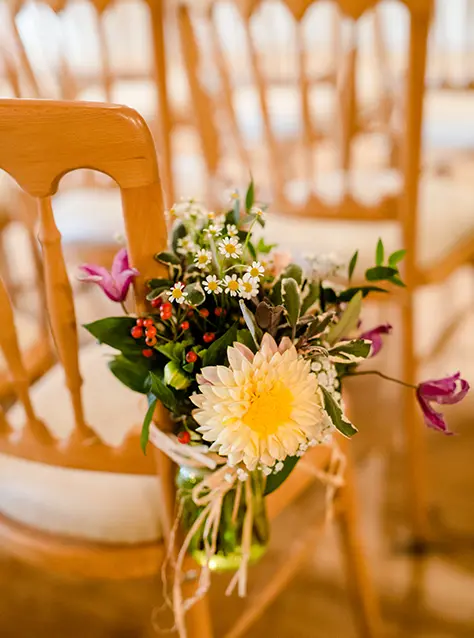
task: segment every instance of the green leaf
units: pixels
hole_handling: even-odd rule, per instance
[[[256,353],[256,345],[252,336],[249,330],[243,329],[237,331],[237,341],[248,347],[252,352]]]
[[[291,278],[295,280],[300,287],[302,282],[303,277],[303,273],[302,269],[299,265],[295,264],[289,264],[285,269],[283,273],[282,278]]]
[[[334,318],[335,314],[332,312],[328,312],[326,315],[322,315],[315,319],[308,327],[306,334],[307,340],[317,336],[321,335]]]
[[[308,287],[308,291],[302,302],[301,315],[303,315],[319,300],[320,288],[319,282],[311,282]]]
[[[233,223],[237,226],[239,225],[240,219],[240,198],[237,198],[234,200],[232,212],[233,214]]]
[[[141,449],[146,456],[146,450],[149,437],[149,432],[151,423],[157,402],[157,397],[152,397],[149,401],[149,406],[143,421],[140,439]]]
[[[202,359],[203,366],[211,366],[219,364],[224,365],[227,360],[227,348],[233,344],[237,339],[237,324],[235,324],[227,330],[227,332],[214,342],[211,345],[205,352]]]
[[[255,316],[247,307],[244,300],[240,299],[239,304],[243,317],[257,348],[259,347],[259,343],[262,337],[262,332],[258,326],[256,320]]]
[[[395,275],[398,274],[398,270],[395,268],[383,266],[378,266],[371,268],[367,269],[365,275],[367,281],[381,281],[388,280]]]
[[[253,260],[256,260],[257,258],[257,253],[255,248],[252,242],[250,241],[248,242],[247,243],[247,247],[251,256]]]
[[[162,288],[170,287],[175,283],[171,280],[167,278],[153,278],[149,280],[148,279],[147,284],[148,288],[152,290],[157,288],[164,287]]]
[[[172,412],[178,412],[178,404],[175,395],[171,389],[165,385],[163,381],[153,372],[149,372],[148,380],[149,386],[149,391],[163,404],[165,408]]]
[[[189,345],[189,341],[182,342],[170,342],[163,345],[157,346],[155,349],[164,355],[169,359],[178,363],[181,363],[186,346]]]
[[[402,261],[406,253],[406,249],[402,249],[397,251],[396,251],[390,255],[388,261],[388,265],[391,267],[396,267],[399,262]]]
[[[258,253],[267,254],[271,252],[271,250],[277,246],[277,244],[266,244],[263,238],[260,238],[256,248]]]
[[[347,437],[351,437],[357,433],[357,429],[348,421],[345,418],[340,407],[329,392],[324,387],[320,386],[320,388],[323,394],[325,410],[337,430]]]
[[[357,263],[359,251],[357,250],[353,255],[350,261],[348,269],[348,277],[349,281],[350,281],[354,272]]]
[[[388,281],[400,287],[406,287],[406,284],[402,281],[398,275],[393,275]]]
[[[267,478],[265,491],[264,495],[266,496],[270,494],[278,488],[288,477],[295,467],[297,463],[301,458],[297,456],[290,457],[289,455],[283,462],[284,466],[282,470],[275,474],[270,474]]]
[[[327,336],[327,341],[331,344],[337,343],[339,341],[357,327],[362,305],[362,293],[359,291],[351,300],[348,304],[338,323],[332,326]]]
[[[245,202],[245,206],[248,213],[252,207],[254,203],[254,182],[252,177],[246,193]]]
[[[131,330],[136,324],[136,319],[132,317],[127,317],[109,317],[84,325],[84,328],[90,332],[98,341],[118,350],[127,355],[138,355],[141,351],[144,345],[140,345],[139,340],[135,340],[130,334]]]
[[[172,247],[174,252],[177,252],[178,244],[178,240],[184,238],[187,234],[187,230],[185,226],[181,221],[174,228],[172,234]]]
[[[194,363],[192,362],[188,363],[186,363],[186,364],[182,366],[182,368],[185,372],[190,373],[193,371],[194,367]]]
[[[145,364],[141,364],[137,361],[130,361],[121,354],[114,357],[108,364],[109,369],[119,381],[134,391],[140,393],[147,394],[146,380],[147,380],[149,372],[148,366]]]
[[[155,260],[165,264],[171,265],[178,266],[180,265],[180,261],[178,257],[174,254],[170,252],[163,251],[154,255]]]
[[[174,283],[170,280],[162,279],[163,280],[155,279],[155,282],[161,281],[162,282],[153,288],[150,293],[147,294],[146,297],[147,300],[151,301],[155,299],[161,295],[164,291],[170,289]]]
[[[202,304],[205,300],[205,294],[201,287],[199,283],[193,283],[185,286],[184,292],[188,293],[186,300],[187,303],[194,306],[198,306]]]
[[[192,379],[186,374],[182,371],[181,365],[174,361],[169,361],[166,365],[164,369],[164,380],[165,384],[172,387],[177,390],[183,390],[189,387],[192,383]]]
[[[338,363],[357,363],[369,356],[371,349],[371,342],[362,339],[352,340],[353,341],[342,342],[329,350],[329,354],[334,362],[334,357],[338,358]]]
[[[362,292],[363,297],[365,297],[371,292],[376,292],[389,293],[386,289],[375,286],[363,286],[357,287],[350,288],[346,290],[339,294],[338,299],[339,301],[344,302],[350,301],[358,292]]]
[[[376,255],[375,259],[376,263],[377,266],[381,266],[383,264],[384,260],[384,246],[382,241],[380,237],[379,239],[376,248]]]
[[[301,300],[299,287],[294,278],[284,278],[282,281],[282,296],[283,304],[287,313],[289,322],[293,328],[296,324],[299,318],[301,309]]]
[[[283,304],[282,303],[282,280],[280,277],[274,284],[271,290],[269,295],[271,300],[274,304],[275,306]]]

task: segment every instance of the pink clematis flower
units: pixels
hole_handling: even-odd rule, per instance
[[[137,270],[129,266],[128,254],[126,249],[122,248],[117,253],[114,258],[111,271],[102,266],[89,264],[85,264],[79,267],[86,274],[80,278],[82,281],[96,283],[100,286],[109,299],[118,302],[123,302],[127,295],[128,291],[133,279],[139,274]]]
[[[460,377],[460,372],[455,374],[438,380],[431,380],[419,384],[416,391],[418,401],[422,410],[426,426],[449,435],[454,434],[449,429],[443,415],[434,409],[431,404],[434,403],[441,405],[446,404],[454,404],[460,402],[466,395],[470,387],[468,382]]]
[[[383,341],[381,335],[386,334],[390,334],[392,330],[392,326],[388,323],[377,326],[372,329],[362,333],[359,338],[366,340],[371,341],[371,349],[370,356],[373,357],[381,350],[383,345]]]

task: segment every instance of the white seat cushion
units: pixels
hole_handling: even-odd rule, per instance
[[[359,264],[360,268],[374,265],[375,248],[378,238],[382,238],[389,252],[403,247],[399,223],[391,222],[351,222],[347,221],[305,220],[287,216],[272,215],[270,211],[267,217],[265,233],[267,241],[278,243],[280,248],[292,252],[294,258],[300,258],[307,253],[320,253],[335,252],[343,259],[349,260],[355,249],[359,249]],[[474,232],[474,200],[470,184],[455,183],[448,178],[429,178],[424,179],[421,184],[418,238],[418,253],[420,265],[424,267],[435,262],[450,251],[457,242]],[[376,186],[376,173],[368,180],[368,175],[355,172],[354,178],[354,190],[360,192],[382,190]],[[331,180],[326,180],[326,194],[330,188]]]
[[[0,455],[0,510],[12,518],[45,531],[98,541],[131,543],[151,541],[161,538],[159,522],[159,478],[150,476],[136,476],[74,470],[48,466]],[[84,381],[83,392],[86,420],[108,444],[118,446],[130,429],[141,424],[146,408],[146,398],[121,385],[107,369],[107,358],[113,352],[93,344],[80,351],[80,363]],[[32,401],[38,414],[57,437],[65,437],[73,428],[73,415],[61,368],[55,366],[31,390]],[[22,427],[25,419],[23,408],[16,404],[7,414],[13,427]]]

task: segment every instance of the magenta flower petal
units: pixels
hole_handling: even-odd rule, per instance
[[[460,402],[466,395],[470,388],[469,383],[464,379],[462,379],[459,372],[455,374],[438,380],[430,380],[419,384],[416,392],[418,401],[422,410],[426,424],[431,428],[444,432],[446,434],[452,434],[448,427],[443,415],[432,408],[433,403],[440,405],[454,404]]]
[[[117,302],[123,302],[127,296],[128,290],[134,278],[139,274],[137,270],[129,267],[128,257],[126,249],[120,249],[114,258],[113,263],[110,273],[105,267],[91,264],[84,264],[79,268],[87,275],[81,279],[86,282],[95,283],[100,286],[108,298]]]
[[[111,274],[114,279],[117,279],[120,274],[124,271],[129,269],[129,264],[128,253],[126,248],[121,248],[116,254],[113,261],[111,269]]]
[[[360,336],[360,339],[371,341],[371,357],[375,356],[381,350],[383,345],[383,341],[381,335],[386,334],[390,334],[392,330],[392,326],[389,324],[382,324],[372,329],[362,333]]]

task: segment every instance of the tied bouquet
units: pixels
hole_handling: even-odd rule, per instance
[[[147,395],[149,408],[144,418],[141,441],[144,452],[150,442],[177,462],[178,517],[187,535],[180,556],[189,550],[204,569],[236,569],[229,591],[238,585],[240,594],[245,592],[246,566],[262,554],[268,541],[268,525],[265,513],[265,496],[277,489],[290,475],[297,462],[313,445],[336,445],[336,432],[351,438],[357,431],[345,412],[341,389],[345,377],[358,374],[358,365],[381,350],[382,335],[391,332],[387,324],[365,332],[360,330],[360,316],[363,300],[372,293],[386,293],[390,286],[404,286],[398,267],[406,251],[400,250],[386,257],[380,240],[375,251],[375,265],[366,271],[363,285],[352,284],[358,253],[352,257],[345,273],[331,256],[313,257],[298,265],[264,241],[265,209],[254,202],[254,186],[251,182],[244,198],[233,192],[228,210],[221,213],[210,212],[195,200],[182,201],[168,211],[171,234],[169,251],[154,255],[166,267],[167,276],[147,281],[149,309],[146,315],[105,318],[85,326],[91,334],[118,351],[108,365],[113,374],[129,388]],[[470,386],[458,375],[413,386],[428,426],[449,433],[444,417],[432,405],[461,401]],[[101,286],[110,298],[124,304],[129,286],[136,273],[129,265],[125,248],[121,249],[110,272],[99,266],[83,266],[84,278]],[[173,431],[165,433],[152,423],[158,401],[170,412]]]

